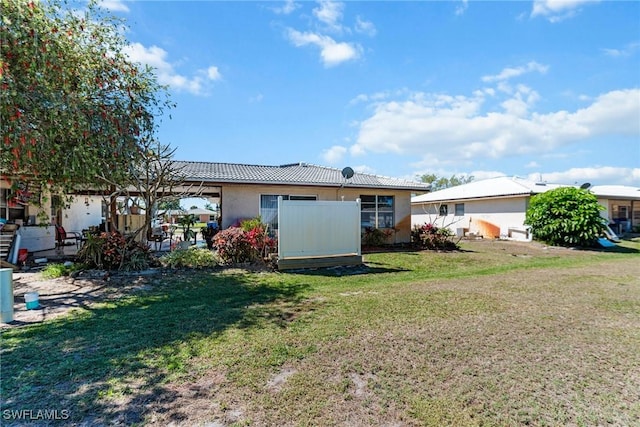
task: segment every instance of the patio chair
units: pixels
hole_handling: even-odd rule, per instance
[[[160,249],[162,248],[162,244],[167,237],[167,235],[165,231],[164,231],[162,227],[154,227],[152,230],[151,236],[148,238],[149,242],[154,242],[154,247],[156,252]]]
[[[61,248],[62,246],[75,244],[78,249],[83,241],[83,237],[82,233],[73,231],[66,231],[63,226],[56,223],[55,228],[56,248]]]

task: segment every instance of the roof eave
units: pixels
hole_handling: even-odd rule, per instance
[[[492,199],[511,198],[528,196],[532,196],[538,194],[534,192],[524,192],[522,193],[514,193],[501,195],[479,196],[474,196],[458,198],[444,198],[435,200],[419,201],[411,202],[417,204],[427,203],[463,201],[472,201]]]

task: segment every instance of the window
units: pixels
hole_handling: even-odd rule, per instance
[[[270,234],[274,232],[278,229],[278,198],[280,195],[260,195],[260,215],[263,223],[268,225],[268,229]],[[281,195],[283,200],[317,200],[317,196],[301,195]]]
[[[455,204],[455,216],[464,216],[464,203],[459,203],[461,204]]]
[[[384,228],[392,228],[395,226],[394,211],[394,197],[392,196],[361,195],[361,227]]]
[[[442,216],[447,216],[448,214],[448,205],[444,204],[445,205],[441,205],[439,209],[439,215]]]
[[[27,211],[24,204],[17,202],[15,195],[15,193],[8,189],[0,189],[0,217],[12,222],[18,220],[26,221],[27,217]]]

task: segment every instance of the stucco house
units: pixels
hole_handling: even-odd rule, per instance
[[[176,162],[188,177],[186,184],[202,187],[202,196],[218,206],[221,229],[237,224],[242,220],[259,216],[269,225],[270,230],[278,230],[277,207],[278,195],[286,200],[351,201],[361,198],[361,226],[394,230],[388,243],[402,243],[410,241],[411,223],[411,195],[429,192],[430,184],[406,180],[356,172],[349,178],[344,177],[341,169],[315,165],[302,162],[275,166],[226,163],[198,162]]]
[[[412,225],[418,225],[435,222],[438,226],[445,226],[458,235],[475,235],[487,238],[511,238],[519,240],[530,240],[532,236],[524,223],[530,198],[534,195],[566,185],[537,182],[516,177],[502,177],[475,181],[465,184],[413,197],[411,201]],[[621,186],[594,186],[589,188],[604,208],[601,216],[608,218],[613,230],[619,233],[629,231],[640,224],[640,188]]]
[[[411,223],[411,196],[428,192],[431,185],[413,181],[355,172],[348,179],[343,176],[343,170],[304,163],[297,163],[274,166],[188,161],[177,161],[176,166],[181,167],[186,177],[185,188],[200,188],[199,196],[218,206],[217,218],[222,229],[238,224],[241,220],[261,216],[273,232],[278,229],[277,206],[278,195],[287,200],[350,201],[361,199],[361,226],[392,230],[388,243],[402,243],[410,241]],[[109,214],[109,210],[102,196],[90,193],[75,195],[70,204],[54,212],[48,201],[44,209],[51,214],[45,224],[43,219],[36,217],[37,207],[28,203],[16,204],[10,190],[11,184],[8,180],[1,183],[0,217],[22,224],[24,238],[22,246],[33,252],[55,248],[54,228],[46,225],[55,222],[64,226],[67,231],[79,231],[99,226],[104,223]],[[119,214],[125,230],[135,228],[141,219],[127,211]]]
[[[340,169],[303,163],[297,163],[274,166],[190,161],[176,161],[175,165],[186,175],[185,188],[199,189],[199,196],[218,208],[216,214],[221,230],[237,224],[242,220],[260,216],[273,232],[278,229],[277,198],[282,195],[285,200],[352,201],[360,198],[362,208],[361,221],[362,227],[373,227],[393,230],[388,243],[404,243],[410,241],[411,221],[411,196],[429,191],[430,185],[418,182],[356,172],[347,180]],[[79,195],[69,207],[60,213],[61,221],[68,230],[79,230],[101,223],[107,213],[107,208],[100,196]],[[122,215],[127,225],[130,221],[129,215]]]

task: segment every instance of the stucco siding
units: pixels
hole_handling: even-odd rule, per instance
[[[102,221],[102,198],[94,196],[86,196],[79,195],[74,197],[68,208],[62,209],[62,224],[67,231],[79,231],[90,228],[88,226],[99,226]],[[84,202],[86,198],[88,205]]]
[[[450,201],[428,204],[414,203],[412,207],[412,225],[422,225],[426,223],[434,223],[441,227],[448,227],[454,234],[460,229],[470,233],[483,234],[482,220],[500,228],[499,236],[509,236],[509,228],[524,228],[525,213],[528,205],[529,196],[526,197],[501,198],[480,200]],[[464,215],[459,216],[455,215],[456,204],[464,203]],[[438,215],[440,205],[447,205],[447,216]],[[522,237],[514,234],[515,238]]]
[[[222,186],[221,203],[222,229],[232,226],[241,220],[256,217],[260,214],[260,195],[288,195],[315,196],[318,200],[341,201],[343,196],[345,201],[354,201],[362,195],[394,196],[396,230],[388,243],[405,243],[410,241],[411,219],[411,208],[410,204],[411,192],[395,190],[350,188],[346,186],[341,188],[332,188],[308,186],[254,185],[231,184]]]

